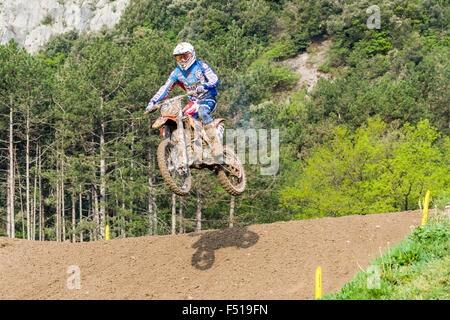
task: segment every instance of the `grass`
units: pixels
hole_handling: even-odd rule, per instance
[[[438,217],[429,220],[426,226],[416,228],[406,239],[376,259],[372,265],[357,274],[354,279],[345,285],[336,293],[323,296],[323,299],[334,300],[435,300],[450,300],[450,239],[449,218],[442,218]]]

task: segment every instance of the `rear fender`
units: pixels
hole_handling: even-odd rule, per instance
[[[216,127],[222,122],[226,120],[222,118],[217,118],[219,119],[215,119],[213,122],[213,126]]]
[[[215,119],[213,123],[214,126],[217,130],[218,136],[219,134],[219,139],[223,139],[225,128],[224,124],[221,122],[225,121],[225,119],[219,118],[217,119]]]

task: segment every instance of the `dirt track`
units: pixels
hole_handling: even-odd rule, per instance
[[[37,242],[17,239],[0,238],[0,299],[310,299],[314,297],[314,277],[317,266],[322,268],[323,293],[329,293],[337,290],[354,276],[359,269],[358,264],[364,269],[379,251],[393,245],[410,233],[412,227],[420,224],[422,214],[418,211],[285,222],[232,229],[207,231],[190,234],[171,236],[144,237],[80,243]],[[71,264],[79,266],[81,274],[81,289],[67,289],[67,280],[70,275],[66,271]]]

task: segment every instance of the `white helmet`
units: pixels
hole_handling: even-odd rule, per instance
[[[191,66],[195,61],[196,60],[194,47],[189,43],[185,42],[180,42],[175,48],[173,52],[173,54],[177,62],[181,69],[185,71],[186,70],[190,68]]]

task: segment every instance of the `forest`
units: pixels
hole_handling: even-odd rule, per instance
[[[412,210],[420,208],[426,191],[430,189],[433,203],[450,201],[450,49],[448,29],[450,6],[448,0],[278,0],[132,0],[115,28],[95,33],[70,32],[53,37],[37,54],[31,55],[12,41],[0,48],[0,236],[33,240],[80,242],[105,239],[105,225],[110,225],[111,238],[170,234],[288,220]],[[192,193],[185,197],[175,196],[163,182],[156,161],[156,148],[161,140],[158,130],[150,128],[157,115],[144,115],[145,107],[176,65],[171,52],[179,41],[188,41],[194,45],[198,59],[207,62],[219,76],[218,103],[214,117],[226,118],[226,128],[280,129],[280,163],[277,175],[260,175],[260,165],[246,164],[248,188],[241,196],[232,197],[221,188],[214,173],[206,170],[194,172]],[[331,46],[318,69],[328,76],[320,78],[312,90],[296,86],[300,77],[286,65],[286,61],[310,50],[311,45],[330,39]],[[368,28],[368,8],[375,5],[380,9],[380,28]],[[178,87],[171,96],[182,92]]]

